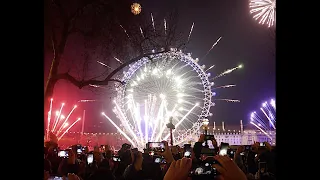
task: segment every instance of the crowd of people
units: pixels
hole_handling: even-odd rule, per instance
[[[52,133],[49,140],[45,142],[44,153],[44,179],[47,180],[163,180],[173,180],[222,179],[226,180],[265,179],[276,179],[275,168],[275,148],[266,142],[257,142],[251,145],[243,146],[238,146],[237,149],[231,149],[226,142],[218,145],[213,135],[200,135],[199,139],[192,148],[190,144],[186,144],[182,147],[176,146],[169,146],[167,142],[155,142],[146,144],[146,148],[142,152],[128,144],[123,144],[120,150],[116,151],[107,145],[96,146],[91,152],[88,147],[78,144],[71,146],[66,149],[60,149],[57,139]],[[207,145],[210,140],[210,147]]]

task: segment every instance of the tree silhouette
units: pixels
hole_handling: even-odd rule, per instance
[[[45,0],[44,8],[45,12],[45,56],[51,60],[50,72],[45,85],[45,108],[49,103],[48,99],[52,97],[56,83],[61,80],[65,80],[80,88],[86,87],[90,85],[107,85],[111,82],[118,83],[122,83],[120,80],[114,77],[118,72],[128,65],[144,57],[149,57],[155,54],[168,51],[170,47],[177,46],[181,47],[186,44],[177,45],[179,37],[176,33],[176,27],[177,13],[175,12],[168,15],[166,22],[170,27],[165,31],[163,27],[163,21],[155,23],[156,31],[154,29],[150,19],[150,15],[141,13],[139,16],[134,16],[130,11],[131,1],[127,0]],[[96,68],[97,60],[102,61],[107,65],[118,63],[118,68],[111,68],[101,67],[99,72]],[[121,63],[116,62],[114,58],[121,58]],[[155,52],[151,50],[155,49]]]

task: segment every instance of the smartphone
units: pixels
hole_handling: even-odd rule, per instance
[[[184,157],[191,158],[192,150],[191,146],[184,146]]]
[[[162,162],[162,161],[160,157],[156,157],[154,160],[155,164],[156,162],[157,164]]]
[[[149,151],[149,155],[152,156],[154,155],[154,151]]]
[[[267,171],[267,163],[265,162],[259,162],[258,166],[259,170],[259,173],[262,174],[266,173]]]
[[[232,159],[234,158],[235,151],[232,149],[228,149],[227,152],[228,156]]]
[[[165,150],[165,146],[163,142],[148,142],[147,147],[148,150],[151,151],[157,151],[164,152]]]
[[[245,145],[245,151],[249,151],[251,149],[251,145]]]
[[[47,179],[49,180],[64,180],[62,179],[68,180],[68,179],[66,176],[65,178],[58,176],[52,176]]]
[[[265,145],[265,143],[264,142],[260,142],[260,147],[264,147]]]
[[[225,143],[221,142],[220,147],[222,149],[228,149],[229,147],[229,143]]]
[[[120,162],[121,161],[120,157],[116,156],[113,156],[112,159],[114,162]]]
[[[219,155],[223,156],[227,155],[228,151],[229,145],[230,144],[226,143],[221,142],[220,147]]]
[[[194,163],[191,168],[190,173],[191,177],[194,177],[191,179],[214,179],[214,178],[217,174],[217,170],[211,166],[214,165],[210,162],[202,162],[200,163]]]
[[[205,135],[204,139],[205,141],[215,139],[214,135]]]
[[[93,154],[88,154],[87,157],[87,162],[88,164],[92,164],[94,159],[94,158]]]
[[[82,149],[77,149],[77,154],[82,154]]]
[[[62,150],[58,152],[58,156],[60,157],[67,158],[68,156],[68,151],[64,150]]]

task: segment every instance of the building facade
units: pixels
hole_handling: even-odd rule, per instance
[[[244,130],[244,128],[243,124],[241,119],[240,122],[239,126],[226,126],[224,122],[221,122],[221,125],[216,125],[216,122],[213,122],[213,126],[208,126],[207,134],[214,135],[219,145],[222,142],[229,143],[229,145],[250,145],[254,143],[255,142],[268,142],[272,145],[276,145],[276,131],[272,131],[272,130],[265,132],[269,135],[267,135],[259,130],[253,126],[248,125]],[[205,127],[202,127],[203,132],[205,129]]]
[[[223,122],[219,125],[215,122],[207,127],[207,134],[214,135],[219,145],[221,142],[228,143],[232,146],[233,145],[250,145],[256,142],[268,142],[272,145],[276,145],[276,131],[267,131],[268,136],[253,126],[247,125],[245,130],[241,120],[239,126],[228,126]],[[120,147],[124,143],[128,143],[126,139],[119,133],[85,133],[81,134],[80,132],[68,132],[65,136],[61,141],[71,141],[75,143],[77,142],[83,144],[91,145],[92,146],[104,144],[108,144],[116,147]],[[193,137],[189,137],[186,141],[179,145],[188,144],[193,144],[199,140],[199,134],[204,133],[206,127],[201,127],[201,130],[198,135],[194,135]]]

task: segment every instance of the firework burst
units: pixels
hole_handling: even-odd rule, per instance
[[[59,141],[79,120],[80,122],[80,118],[78,118],[74,121],[75,120],[69,120],[70,118],[73,119],[75,118],[71,117],[74,111],[77,107],[77,105],[74,105],[72,109],[68,112],[67,116],[66,117],[63,113],[63,109],[65,105],[65,103],[62,103],[60,107],[55,112],[53,109],[53,100],[51,97],[47,121],[47,125],[46,134],[47,140],[49,137],[49,133],[51,132],[55,134]],[[52,114],[52,113],[54,113],[53,117]]]
[[[173,131],[173,140],[175,144],[182,144],[187,143],[195,137],[198,137],[203,120],[212,115],[210,108],[215,105],[215,101],[236,102],[240,100],[223,98],[220,99],[216,98],[217,93],[214,90],[234,87],[234,84],[228,85],[215,86],[214,81],[242,67],[242,65],[229,69],[221,73],[217,73],[211,78],[211,74],[215,66],[211,64],[208,69],[204,64],[200,64],[198,58],[193,58],[190,53],[184,53],[180,50],[172,47],[170,51],[155,53],[156,50],[152,50],[153,55],[142,58],[131,64],[127,68],[119,78],[123,85],[116,86],[117,95],[113,102],[115,106],[113,110],[120,122],[118,126],[104,111],[102,114],[133,146],[140,149],[144,148],[147,142],[155,141],[168,140],[170,135],[166,125],[171,120],[175,127]],[[223,37],[218,37],[211,47],[202,58],[203,59],[211,52],[221,39]],[[168,23],[164,18],[163,25],[164,35],[168,35]],[[194,23],[192,23],[187,39],[188,43],[194,28]],[[154,18],[151,13],[151,21],[154,33],[156,30],[154,23]],[[144,39],[144,33],[139,25],[139,32]],[[122,29],[127,36],[127,31],[121,26]]]
[[[268,133],[269,132],[276,129],[276,106],[275,101],[276,100],[272,99],[269,101],[264,102],[260,108],[260,112],[255,112],[257,111],[252,112],[250,116],[250,124],[254,125],[254,126],[262,132],[271,139],[272,139]]]
[[[256,20],[258,20],[260,24],[265,24],[269,27],[271,27],[275,25],[276,13],[276,0],[250,0],[249,6],[250,10],[250,13],[253,14],[253,18]]]

